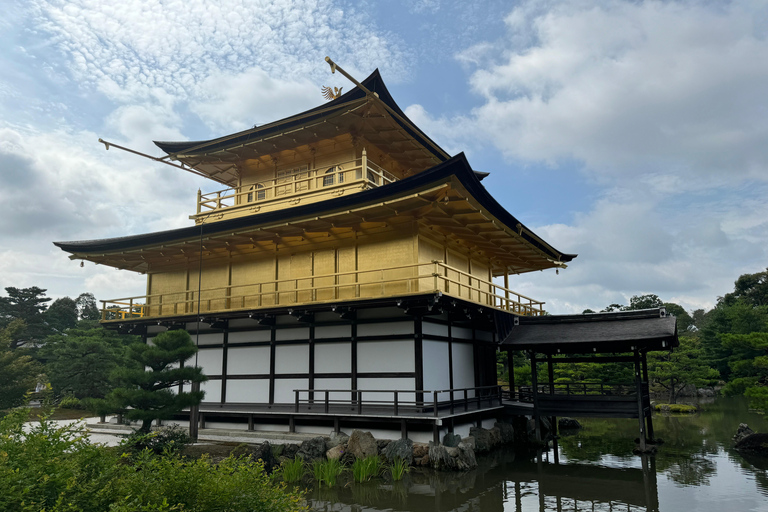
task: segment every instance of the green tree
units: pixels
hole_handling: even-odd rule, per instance
[[[60,333],[75,326],[78,320],[78,312],[76,302],[72,299],[68,297],[65,297],[54,300],[44,313],[44,318],[50,330],[55,333]]]
[[[743,274],[734,282],[734,291],[725,295],[719,300],[727,305],[731,305],[736,302],[740,301],[753,306],[768,306],[768,268],[766,271],[750,274]]]
[[[45,297],[46,290],[38,287],[23,288],[5,287],[8,297],[0,297],[0,328],[6,327],[15,319],[24,320],[25,328],[14,333],[15,338],[11,340],[11,347],[15,348],[22,345],[29,344],[35,345],[51,332],[45,320],[44,313],[51,298]]]
[[[71,393],[79,399],[92,398],[104,398],[113,387],[111,375],[117,368],[129,365],[126,354],[128,345],[138,342],[138,338],[134,336],[121,335],[114,331],[106,329],[91,321],[82,321],[74,328],[68,329],[64,333],[47,337],[43,346],[40,350],[40,356],[46,360],[46,372],[57,395]]]
[[[15,407],[24,404],[26,394],[33,391],[37,382],[37,378],[41,371],[39,364],[21,350],[12,349],[12,340],[17,339],[18,333],[24,330],[25,326],[22,320],[16,319],[0,331],[0,410]]]
[[[687,313],[683,307],[675,303],[663,303],[663,305],[666,309],[667,313],[673,315],[677,320],[677,328],[679,333],[685,333],[695,328],[694,325],[693,319],[689,313]]]
[[[207,381],[199,367],[182,365],[198,351],[188,333],[182,330],[172,330],[160,334],[153,339],[151,344],[136,343],[129,346],[129,358],[139,365],[135,368],[119,368],[116,373],[118,387],[112,390],[106,399],[117,408],[124,411],[129,419],[143,421],[140,431],[149,432],[153,419],[168,419],[185,408],[198,404],[204,396],[204,392],[176,392],[172,390],[184,384]]]
[[[101,319],[101,315],[96,299],[92,293],[86,292],[78,296],[75,301],[78,313],[78,318],[81,320],[87,320],[96,321]]]
[[[649,377],[652,381],[666,389],[669,393],[669,403],[675,403],[679,392],[687,385],[691,385],[697,388],[716,384],[719,378],[718,371],[702,363],[703,353],[700,342],[695,336],[681,336],[679,347],[672,352],[664,353],[653,352],[649,353]]]

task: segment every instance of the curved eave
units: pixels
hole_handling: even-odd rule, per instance
[[[187,159],[215,153],[251,143],[324,118],[336,115],[366,99],[366,93],[358,86],[338,98],[303,112],[265,125],[222,137],[204,141],[153,141],[159,148],[174,158]],[[410,136],[417,141],[439,161],[446,161],[450,156],[430,138],[413,124],[395,102],[377,69],[360,83],[370,91],[377,94],[379,99],[407,122],[403,123],[394,116],[393,120]]]
[[[428,170],[405,179],[377,188],[325,201],[269,212],[166,231],[101,240],[65,242],[53,242],[56,246],[78,258],[98,260],[91,255],[104,255],[174,244],[190,240],[209,239],[247,231],[254,231],[262,227],[310,222],[335,215],[339,218],[361,209],[386,209],[386,204],[405,200],[409,197],[441,186],[463,189],[471,202],[501,225],[500,229],[536,250],[540,258],[546,259],[550,263],[526,270],[563,266],[577,255],[559,252],[526,227],[500,205],[484,188],[462,153]],[[124,266],[141,271],[141,266],[136,268]]]

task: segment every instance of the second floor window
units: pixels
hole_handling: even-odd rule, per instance
[[[341,173],[336,174],[340,169],[339,167],[335,166],[326,170],[323,179],[323,186],[330,186],[337,182],[339,183],[343,183],[343,174]]]
[[[247,195],[247,201],[251,202],[255,200],[258,201],[264,200],[266,196],[266,192],[263,185],[259,184],[255,184],[251,186]]]

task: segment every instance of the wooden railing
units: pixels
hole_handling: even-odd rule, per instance
[[[346,186],[360,184],[367,188],[374,188],[397,181],[396,177],[367,158],[364,153],[362,158],[319,168],[302,170],[289,175],[205,194],[198,193],[196,213],[203,215],[238,206],[250,206],[259,205],[286,198],[316,192],[333,187]]]
[[[502,406],[501,385],[441,390],[380,390],[338,389],[301,389],[295,390],[294,412],[309,411],[328,413],[379,414],[398,416],[405,414],[425,414],[437,417],[450,413],[476,411],[484,408]],[[339,398],[338,395],[350,396],[348,398]]]
[[[438,292],[524,316],[537,316],[544,313],[543,307],[544,303],[447,265],[440,261],[375,269],[305,276],[258,283],[242,284],[196,290],[182,290],[165,293],[115,299],[102,301],[102,321],[122,320],[133,318],[196,314],[331,301],[421,293]]]
[[[578,382],[572,382],[568,383],[554,383],[554,393],[551,392],[551,388],[549,383],[539,383],[537,387],[538,394],[549,396],[553,395],[564,396],[637,396],[637,387],[634,382],[620,383],[600,383]],[[533,388],[529,385],[520,385],[512,389],[503,391],[503,398],[523,402],[533,402]],[[645,387],[643,392],[647,394],[647,383],[643,383]]]

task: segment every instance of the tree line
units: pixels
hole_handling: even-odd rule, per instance
[[[23,405],[33,396],[83,407],[103,416],[109,413],[118,413],[142,422],[140,430],[148,432],[153,419],[166,419],[185,408],[200,402],[203,392],[181,392],[181,383],[202,382],[205,378],[200,369],[182,364],[198,351],[187,332],[182,330],[167,331],[155,337],[151,344],[146,344],[138,337],[103,328],[99,323],[101,316],[92,293],[83,293],[75,299],[65,297],[54,300],[46,296],[46,290],[38,287],[22,288],[6,287],[6,297],[0,297],[0,411]]]

